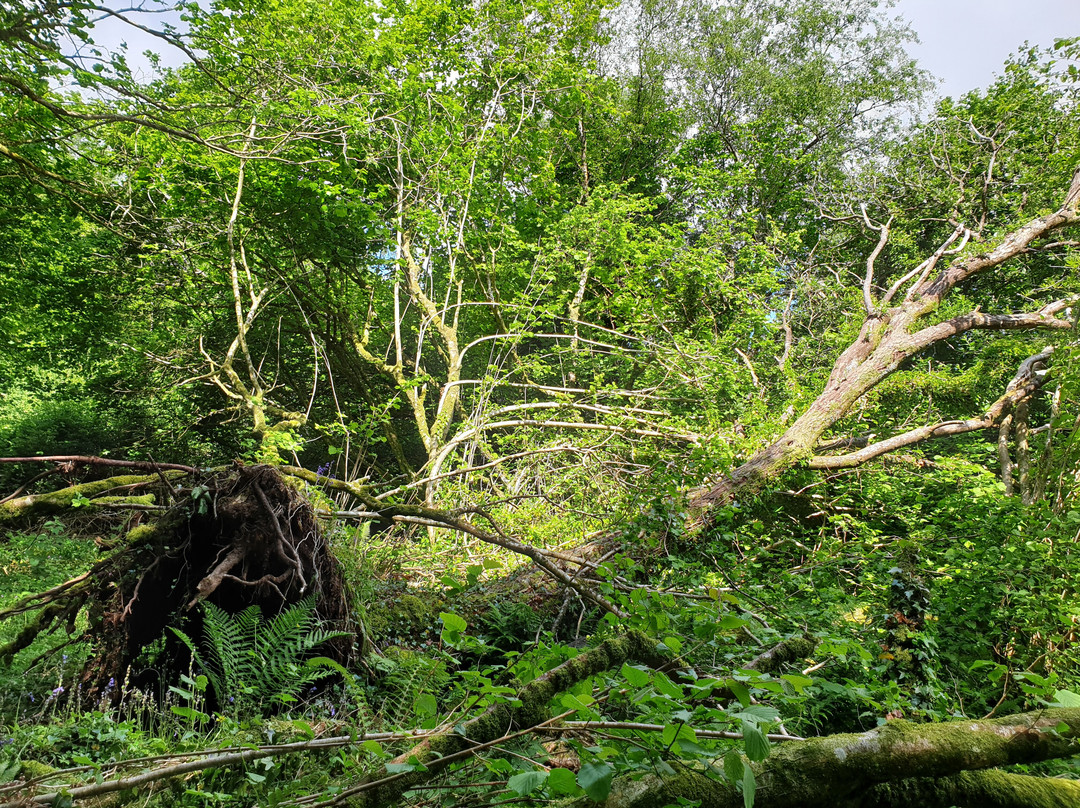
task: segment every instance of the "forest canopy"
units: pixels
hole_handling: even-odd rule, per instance
[[[14,804],[136,798],[168,804],[484,804],[600,801],[612,805],[1077,805],[1080,460],[1076,324],[1080,294],[1080,39],[1018,51],[986,89],[928,104],[930,78],[905,51],[915,36],[889,5],[870,0],[547,2],[229,0],[121,10],[80,0],[0,3],[0,560],[0,799]],[[147,65],[95,42],[105,21],[158,43]]]

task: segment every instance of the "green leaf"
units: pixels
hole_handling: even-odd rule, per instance
[[[768,723],[778,721],[779,717],[779,711],[774,707],[762,704],[753,704],[743,708],[737,713],[735,717],[744,718],[749,718],[756,723]]]
[[[446,630],[454,632],[461,632],[465,630],[467,626],[466,620],[455,614],[442,612],[439,616]]]
[[[648,685],[650,678],[649,673],[631,665],[624,663],[620,671],[622,675],[632,687],[639,688]]]
[[[208,718],[206,714],[186,706],[177,705],[173,705],[169,708],[173,713],[181,717],[194,721],[202,721]]]
[[[590,763],[582,766],[577,777],[577,781],[588,797],[597,802],[602,802],[608,798],[614,773],[614,768],[605,763]]]
[[[510,777],[507,784],[509,789],[513,791],[520,796],[526,796],[542,786],[549,777],[549,773],[545,771],[537,771],[533,771],[523,772]]]
[[[725,776],[733,784],[741,781],[743,777],[744,764],[741,756],[736,750],[731,750],[725,755],[723,763]]]
[[[1073,708],[1080,707],[1080,695],[1068,690],[1056,690],[1053,697],[1053,701],[1050,706],[1054,707]]]
[[[663,638],[663,644],[675,654],[681,653],[682,643],[677,637],[671,636]]]
[[[747,686],[743,683],[733,679],[728,681],[728,686],[740,703],[744,708],[751,706],[750,692]]]
[[[548,773],[547,782],[548,789],[552,794],[567,795],[575,795],[579,790],[574,773],[568,769],[562,768],[555,768]]]
[[[412,755],[405,763],[389,763],[385,764],[386,771],[391,774],[394,774],[414,771],[423,772],[427,771],[427,767],[419,761],[416,755]]]
[[[677,743],[682,742],[692,742],[696,741],[696,734],[692,728],[684,723],[679,724],[670,724],[665,726],[662,732],[662,742],[665,747],[671,747]]]
[[[595,699],[590,695],[580,695],[569,693],[571,694],[565,694],[560,698],[560,702],[563,707],[569,710],[579,710],[588,709],[591,705],[595,703]]]
[[[761,761],[768,757],[770,750],[770,745],[768,740],[762,731],[754,724],[745,720],[743,723],[743,736],[746,756],[752,761],[757,762]]]
[[[671,681],[665,674],[658,672],[654,678],[654,683],[658,691],[662,694],[676,700],[681,700],[685,697],[682,688]]]
[[[813,685],[813,679],[804,676],[793,674],[781,675],[781,679],[791,684],[798,694],[803,694],[806,688]]]
[[[417,697],[414,709],[416,714],[421,717],[428,717],[436,714],[438,709],[435,697],[429,693],[423,693]]]
[[[8,783],[15,779],[21,770],[22,763],[15,759],[14,761],[0,762],[0,784]]]
[[[753,771],[750,767],[745,767],[743,773],[742,785],[743,789],[744,808],[753,808],[756,792],[756,782]]]

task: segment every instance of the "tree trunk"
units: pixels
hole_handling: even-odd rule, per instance
[[[1075,755],[1080,727],[1080,709],[1050,709],[991,720],[969,720],[920,725],[898,720],[861,734],[843,734],[785,743],[761,763],[750,764],[757,782],[755,808],[864,808],[881,805],[969,805],[981,808],[1063,806],[1079,805],[1080,785],[977,770]],[[744,795],[728,780],[684,767],[667,776],[649,775],[639,780],[617,779],[604,808],[658,808],[687,799],[700,800],[701,808],[742,808]],[[712,771],[723,771],[723,761],[717,761]]]

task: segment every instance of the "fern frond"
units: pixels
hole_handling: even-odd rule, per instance
[[[265,702],[281,703],[320,681],[345,670],[338,664],[328,666],[323,662],[308,665],[307,660],[315,648],[332,639],[348,636],[347,632],[328,630],[321,627],[316,611],[315,597],[309,597],[281,612],[270,620],[265,620],[258,606],[251,606],[233,616],[211,603],[204,604],[204,651],[201,655],[191,638],[181,632],[176,632],[204,669],[223,708],[228,698],[233,712],[243,712]]]

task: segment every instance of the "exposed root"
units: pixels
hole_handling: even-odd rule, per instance
[[[233,614],[256,603],[266,615],[273,615],[315,591],[317,615],[338,630],[354,632],[342,572],[322,538],[311,505],[274,467],[236,465],[233,469],[205,475],[184,475],[176,468],[144,478],[96,482],[93,495],[133,481],[142,487],[154,486],[176,503],[154,522],[133,527],[118,548],[83,575],[24,600],[0,614],[0,619],[33,611],[39,612],[15,640],[0,649],[0,662],[29,646],[37,636],[65,623],[74,632],[74,615],[85,609],[90,624],[84,636],[94,647],[81,678],[84,692],[92,697],[105,691],[108,680],[122,681],[130,672],[138,678],[139,659],[146,647],[164,636],[164,658],[154,660],[160,685],[186,668],[187,652],[166,629],[171,625],[197,631],[201,618],[194,606],[205,599]],[[354,644],[351,637],[339,637],[326,645],[323,653],[344,665],[350,662]],[[53,498],[62,500],[75,495],[59,491]]]

